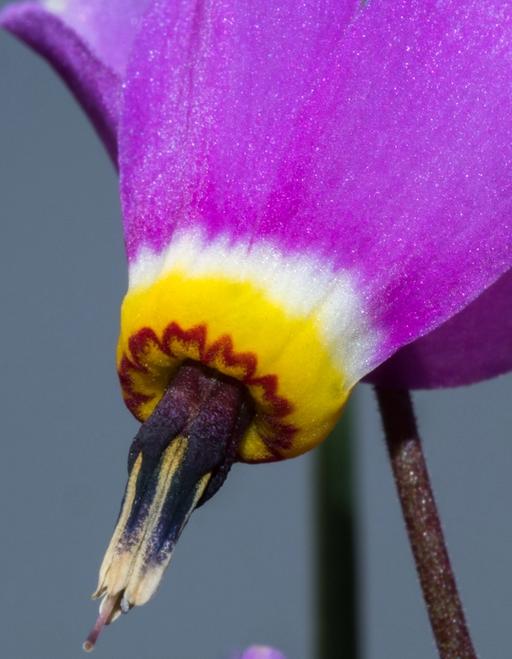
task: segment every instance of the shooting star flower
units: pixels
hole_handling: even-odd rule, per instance
[[[284,0],[260,4],[238,0],[111,1],[56,0],[10,6],[0,16],[0,23],[44,55],[62,75],[91,118],[119,170],[130,285],[122,306],[118,366],[125,403],[143,424],[130,452],[128,483],[119,520],[103,564],[97,594],[105,599],[90,645],[103,625],[153,595],[178,537],[192,510],[216,491],[234,460],[258,462],[291,458],[321,443],[336,422],[353,387],[363,378],[412,388],[466,384],[511,369],[512,159],[510,86],[512,82],[512,12],[507,1],[429,2],[334,0]]]

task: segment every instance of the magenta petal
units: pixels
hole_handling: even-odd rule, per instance
[[[241,656],[240,659],[286,659],[284,655],[276,649],[266,646],[252,646],[245,651]]]
[[[34,2],[22,3],[11,6],[23,12],[23,7],[38,7],[44,13],[54,16],[71,29],[95,56],[106,66],[122,78],[124,75],[130,51],[142,17],[150,0],[40,0],[40,2]]]
[[[120,86],[119,79],[112,71],[93,55],[85,42],[59,18],[35,3],[24,3],[17,5],[12,5],[0,13],[0,26],[12,33],[29,45],[49,62],[62,77],[88,115],[115,163],[117,150],[117,129]]]
[[[372,358],[360,366],[362,376],[403,346],[428,333],[461,310],[512,266],[512,98],[512,15],[510,4],[494,0],[460,2],[308,1],[283,0],[260,4],[243,0],[176,1],[155,3],[135,44],[128,75],[126,102],[121,129],[121,171],[128,251],[132,259],[143,246],[162,251],[175,230],[200,229],[209,236],[224,234],[234,243],[268,242],[283,254],[304,255],[336,273],[346,270],[356,283],[368,320],[381,338]]]
[[[350,17],[350,2],[286,2],[259,3],[230,0],[226,2],[178,0],[154,3],[135,42],[128,71],[121,134],[122,145],[122,192],[129,256],[134,256],[143,243],[159,251],[164,247],[175,228],[189,228],[194,222],[211,234],[226,233],[238,240],[264,235],[286,243],[298,232],[299,240],[304,233],[298,212],[311,182],[308,176],[301,187],[296,180],[305,156],[308,160],[315,136],[309,137],[304,121],[305,90],[321,85],[320,77],[328,71],[332,52]]]
[[[378,368],[367,376],[366,381],[388,387],[419,388],[432,388],[464,385],[512,371],[512,271],[509,271],[463,310],[431,333],[404,347]]]

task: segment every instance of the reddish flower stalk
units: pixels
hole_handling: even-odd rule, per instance
[[[410,393],[406,390],[376,387],[376,393],[382,418],[391,463],[404,518],[435,640],[442,659],[477,659],[465,618],[461,601],[452,569],[440,521],[416,424]]]

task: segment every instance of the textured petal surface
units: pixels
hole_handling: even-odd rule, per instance
[[[129,69],[127,99],[121,132],[121,173],[128,253],[133,261],[143,246],[161,253],[176,230],[199,229],[211,238],[225,235],[232,244],[266,242],[285,255],[306,255],[334,273],[351,272],[369,321],[382,337],[371,359],[360,366],[361,377],[401,347],[434,329],[469,303],[511,266],[512,103],[509,92],[512,81],[512,14],[510,2],[369,2],[284,0],[259,6],[249,0],[156,2],[137,41]]]
[[[61,76],[75,96],[91,120],[115,163],[117,148],[117,131],[119,107],[120,81],[116,74],[92,52],[87,42],[65,22],[39,4],[33,3],[23,3],[10,6],[0,13],[0,26],[9,31],[23,41],[46,59]]]
[[[391,387],[420,388],[433,388],[465,385],[512,370],[512,271],[509,271],[463,310],[431,333],[404,347],[365,379],[370,382]]]
[[[77,33],[100,59],[122,78],[124,74],[134,37],[138,29],[141,18],[150,0],[43,0],[42,5],[48,10],[58,16]]]

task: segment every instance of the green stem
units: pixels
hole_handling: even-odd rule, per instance
[[[317,639],[317,659],[356,659],[359,655],[358,626],[357,572],[355,543],[355,520],[353,482],[353,448],[352,441],[353,415],[348,408],[333,433],[317,452],[315,471],[317,536],[317,600],[318,604]]]

